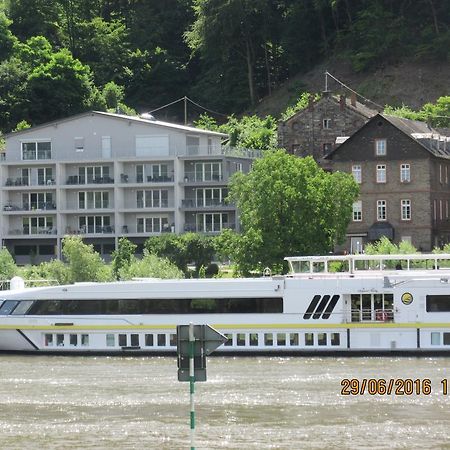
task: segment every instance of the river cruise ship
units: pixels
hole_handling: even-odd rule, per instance
[[[282,354],[374,354],[378,353],[412,354],[450,354],[450,254],[419,254],[414,255],[357,255],[302,257],[289,257],[290,274],[282,276],[266,276],[255,279],[208,279],[170,280],[148,279],[109,283],[82,283],[60,286],[25,288],[21,279],[13,279],[10,290],[0,292],[0,351],[54,353],[107,354],[176,353],[176,326],[190,323],[211,325],[229,339],[218,351],[223,353]]]

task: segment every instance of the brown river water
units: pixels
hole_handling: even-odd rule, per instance
[[[450,358],[342,358],[280,357],[209,357],[208,362],[208,382],[196,383],[196,449],[450,449]],[[1,355],[0,360],[0,449],[190,449],[189,413],[189,383],[178,383],[176,359],[171,357],[78,357]],[[341,395],[341,380],[356,379],[361,387],[364,379],[408,380],[416,380],[409,395],[374,393],[372,384],[372,394]],[[422,393],[423,379],[430,379],[430,393]],[[411,383],[400,388],[399,392],[411,390]],[[443,391],[446,378],[449,377],[447,396]]]

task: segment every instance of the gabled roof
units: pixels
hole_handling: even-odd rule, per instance
[[[352,104],[351,98],[345,97],[345,105],[349,110],[354,112],[362,116],[367,119],[369,119],[374,116],[379,112],[369,108],[356,100],[355,105]],[[326,99],[330,99],[338,105],[340,105],[340,97],[333,95],[328,95],[328,93],[319,99],[314,101],[311,105],[316,105],[322,101]],[[291,120],[296,117],[303,115],[309,111],[309,105],[281,122],[285,123]]]
[[[110,117],[108,118],[130,121],[145,124],[162,127],[198,134],[222,137],[228,137],[228,135],[226,134],[178,124],[160,121],[154,119],[137,116],[133,116],[97,111],[91,111],[79,114],[34,126],[30,128],[5,134],[4,137],[16,136],[20,134],[27,133],[53,125],[79,119],[88,116],[99,116]]]
[[[348,142],[352,141],[356,135],[363,132],[364,128],[368,126],[371,122],[380,118],[383,118],[400,131],[404,133],[434,156],[441,158],[450,159],[450,138],[441,134],[436,130],[432,128],[425,122],[414,120],[379,113],[372,118],[356,132],[340,145],[324,157],[328,160],[330,156],[339,151],[340,148]]]

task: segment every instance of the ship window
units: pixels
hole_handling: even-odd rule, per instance
[[[134,314],[177,314],[238,313],[283,313],[283,301],[282,297],[274,298],[230,298],[207,298],[199,299],[194,298],[172,299],[114,299],[84,300],[37,300],[29,309],[26,315],[101,315]],[[0,308],[0,314],[8,314],[12,311],[1,313],[7,302]]]
[[[131,345],[132,347],[136,347],[139,346],[139,335],[137,334],[131,334]]]
[[[81,345],[84,346],[89,346],[89,335],[87,334],[82,334],[81,337]]]
[[[264,336],[264,345],[267,346],[272,346],[273,344],[273,334],[271,333],[265,333]]]
[[[446,345],[450,345],[450,333],[446,332],[444,332],[443,335],[443,344]]]
[[[160,346],[166,346],[166,335],[164,334],[158,334],[157,337],[157,345]]]
[[[21,301],[14,310],[12,314],[15,315],[25,315],[28,310],[33,303],[33,300],[28,300],[26,301]]]
[[[53,334],[45,334],[44,337],[44,345],[47,346],[53,346]]]
[[[450,312],[450,295],[426,295],[426,312]],[[0,313],[1,315],[1,308]]]
[[[106,345],[109,347],[114,347],[115,345],[115,335],[113,334],[106,334]]]
[[[299,334],[297,333],[290,333],[290,346],[298,346],[299,344]]]
[[[228,340],[225,342],[224,346],[232,346],[233,343],[232,338],[232,334],[230,333],[226,333],[225,336]]]
[[[64,346],[64,334],[57,334],[56,337],[56,345],[59,346]]]
[[[256,333],[251,333],[249,337],[249,342],[250,346],[258,346],[258,334]]]
[[[177,346],[177,335],[172,333],[171,335],[170,333],[170,346],[175,347]]]
[[[145,346],[151,347],[154,346],[154,341],[153,334],[145,334]]]
[[[9,315],[15,308],[19,302],[17,301],[8,300],[4,302],[0,308],[0,315]]]
[[[305,333],[305,345],[308,346],[313,346],[314,344],[314,334],[312,333]]]
[[[325,346],[323,345],[327,345],[327,334],[325,333],[318,333],[318,345]]]
[[[237,336],[237,346],[245,346],[245,334],[243,333],[238,333]]]
[[[78,335],[76,334],[70,334],[70,339],[69,339],[71,347],[72,346],[77,346],[78,344]]]
[[[280,346],[285,346],[286,344],[286,334],[284,333],[278,333],[277,336],[277,345]]]
[[[124,347],[127,346],[127,335],[125,334],[119,334],[119,345],[120,347]]]
[[[440,332],[431,332],[431,345],[440,345]]]
[[[340,333],[331,333],[331,345],[334,346],[339,346],[340,344]]]

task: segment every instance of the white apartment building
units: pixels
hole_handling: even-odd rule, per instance
[[[138,245],[139,253],[147,237],[164,233],[181,233],[186,231],[217,233],[226,228],[237,229],[239,225],[235,206],[225,201],[229,177],[237,171],[248,172],[256,152],[222,146],[225,134],[155,120],[150,117],[136,117],[100,112],[89,112],[6,135],[6,151],[0,163],[0,236],[2,243],[15,257],[18,264],[35,263],[61,256],[61,242],[64,235],[77,234],[82,235],[86,243],[92,243],[97,251],[106,259],[117,246],[119,237],[125,236]]]

